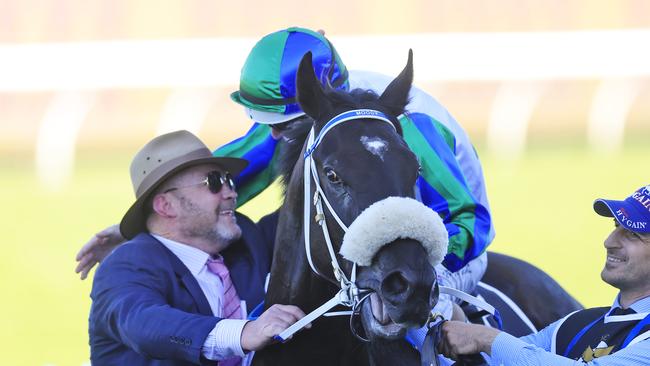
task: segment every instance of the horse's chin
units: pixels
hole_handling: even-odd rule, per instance
[[[395,323],[391,318],[385,305],[379,296],[375,293],[373,293],[368,300],[363,303],[361,311],[361,318],[366,335],[370,340],[379,338],[384,339],[398,339],[403,337],[406,331],[407,325]]]

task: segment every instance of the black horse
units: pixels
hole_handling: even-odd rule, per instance
[[[282,167],[285,186],[285,199],[280,211],[271,275],[266,301],[266,308],[277,303],[297,305],[306,312],[310,312],[332,298],[340,289],[341,282],[335,277],[323,232],[314,219],[314,212],[309,213],[309,228],[303,222],[305,203],[311,204],[316,188],[312,184],[306,196],[302,179],[310,179],[305,173],[305,152],[313,154],[314,171],[331,206],[324,209],[324,223],[328,226],[333,247],[344,276],[350,277],[353,265],[338,254],[345,234],[333,214],[337,214],[344,225],[349,226],[368,207],[389,197],[414,197],[414,186],[419,170],[417,159],[401,137],[401,127],[396,118],[406,107],[413,77],[412,56],[410,52],[407,66],[380,96],[368,91],[356,90],[349,93],[323,89],[312,68],[311,53],[303,58],[297,74],[297,98],[301,107],[313,121],[314,135],[318,135],[331,118],[347,111],[363,109],[378,111],[387,117],[389,124],[370,118],[361,118],[330,130],[313,152],[305,137],[312,123],[297,124],[285,134],[287,142],[284,146]],[[359,308],[362,327],[358,327],[347,317],[320,318],[314,321],[312,329],[298,333],[290,342],[275,345],[258,352],[254,358],[254,365],[419,365],[419,354],[402,338],[406,328],[425,324],[431,308],[437,300],[437,286],[428,251],[420,240],[399,239],[388,242],[373,254],[370,265],[360,266],[356,283],[358,287],[371,290],[373,294]],[[381,155],[363,144],[364,138],[382,142]],[[359,340],[350,328],[370,339],[368,344]],[[305,246],[305,229],[309,234],[310,242]],[[544,322],[552,315],[539,317]]]

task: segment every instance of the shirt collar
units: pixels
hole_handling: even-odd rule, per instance
[[[189,270],[196,277],[203,268],[211,255],[199,249],[186,244],[175,241],[155,234],[150,234],[154,237],[177,256]]]
[[[650,311],[650,296],[647,296],[643,298],[638,300],[630,305],[630,309],[631,307],[635,312],[640,313],[649,313]],[[617,295],[611,308],[620,307],[620,301],[619,303],[620,295],[621,294]]]

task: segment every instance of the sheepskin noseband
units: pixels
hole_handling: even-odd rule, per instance
[[[439,265],[447,252],[448,242],[448,233],[440,217],[436,212],[414,199],[401,197],[390,197],[373,204],[366,209],[353,221],[344,237],[340,253],[344,258],[364,266],[370,265],[374,256],[381,247],[398,239],[412,239],[420,242],[424,247],[428,255],[428,260],[432,266]]]

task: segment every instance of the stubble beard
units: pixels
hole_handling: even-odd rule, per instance
[[[230,217],[220,217],[218,209],[214,211],[203,211],[195,204],[185,197],[181,197],[181,204],[184,210],[188,213],[184,227],[183,232],[185,236],[204,240],[212,245],[216,245],[222,250],[232,243],[241,238],[242,232],[240,227],[236,222],[236,218],[232,216],[232,223]]]
[[[628,270],[619,269],[616,271],[605,267],[601,272],[601,278],[604,282],[621,291],[626,291],[634,288],[638,285],[634,279],[634,275],[629,272],[629,268]]]
[[[231,223],[224,222],[224,220],[219,217],[218,213],[215,213],[217,217],[217,221],[215,225],[206,233],[207,237],[211,238],[216,243],[220,243],[224,245],[224,247],[241,238],[242,232],[240,227],[236,222],[236,218],[232,218],[233,222]],[[228,217],[227,220],[231,220]]]

